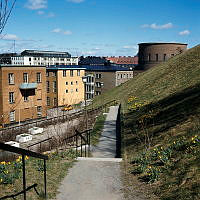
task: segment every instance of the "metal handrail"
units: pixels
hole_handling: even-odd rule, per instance
[[[26,190],[27,192],[26,183],[26,175],[25,160],[25,156],[33,157],[41,159],[43,159],[44,163],[44,189],[45,199],[47,196],[47,187],[46,182],[47,184],[46,171],[46,160],[48,160],[48,156],[46,155],[44,155],[34,152],[20,148],[8,145],[0,142],[0,149],[6,151],[19,154],[22,156],[23,172],[23,192],[21,193],[24,193],[24,200],[26,200]],[[0,199],[4,198],[5,200],[5,197],[0,198]],[[7,198],[9,198],[8,196]]]

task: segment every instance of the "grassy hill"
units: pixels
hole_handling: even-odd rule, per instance
[[[192,199],[190,200],[200,199],[200,45],[191,49],[180,55],[175,56],[168,61],[134,77],[133,79],[95,99],[94,104],[98,105],[104,102],[116,99],[122,103],[123,111],[123,135],[124,157],[127,164],[130,176],[137,176],[140,181],[148,183],[158,197],[164,200],[177,199]]]

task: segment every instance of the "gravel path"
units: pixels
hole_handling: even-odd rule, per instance
[[[115,123],[117,116],[118,106],[112,106],[107,116],[102,136],[99,143],[97,147],[93,148],[93,158],[89,159],[87,158],[84,160],[83,158],[76,163],[73,168],[70,169],[68,175],[64,179],[59,189],[59,193],[56,198],[56,200],[123,200],[122,185],[119,159],[114,159],[116,154],[116,123]]]

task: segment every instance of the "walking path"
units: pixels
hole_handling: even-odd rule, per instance
[[[59,193],[56,198],[56,200],[123,200],[122,187],[120,172],[120,163],[121,159],[116,158],[116,122],[118,110],[118,106],[111,106],[108,115],[107,115],[102,135],[99,144],[95,147],[92,148],[92,158],[78,158],[78,162],[70,169],[68,175],[64,179],[59,189]]]

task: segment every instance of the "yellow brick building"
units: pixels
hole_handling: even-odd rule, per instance
[[[47,107],[48,109],[59,106],[76,104],[84,100],[84,84],[82,80],[82,78],[85,74],[85,68],[81,67],[80,67],[58,66],[56,67],[47,67],[46,72],[46,76],[47,80],[46,84],[47,88]]]

